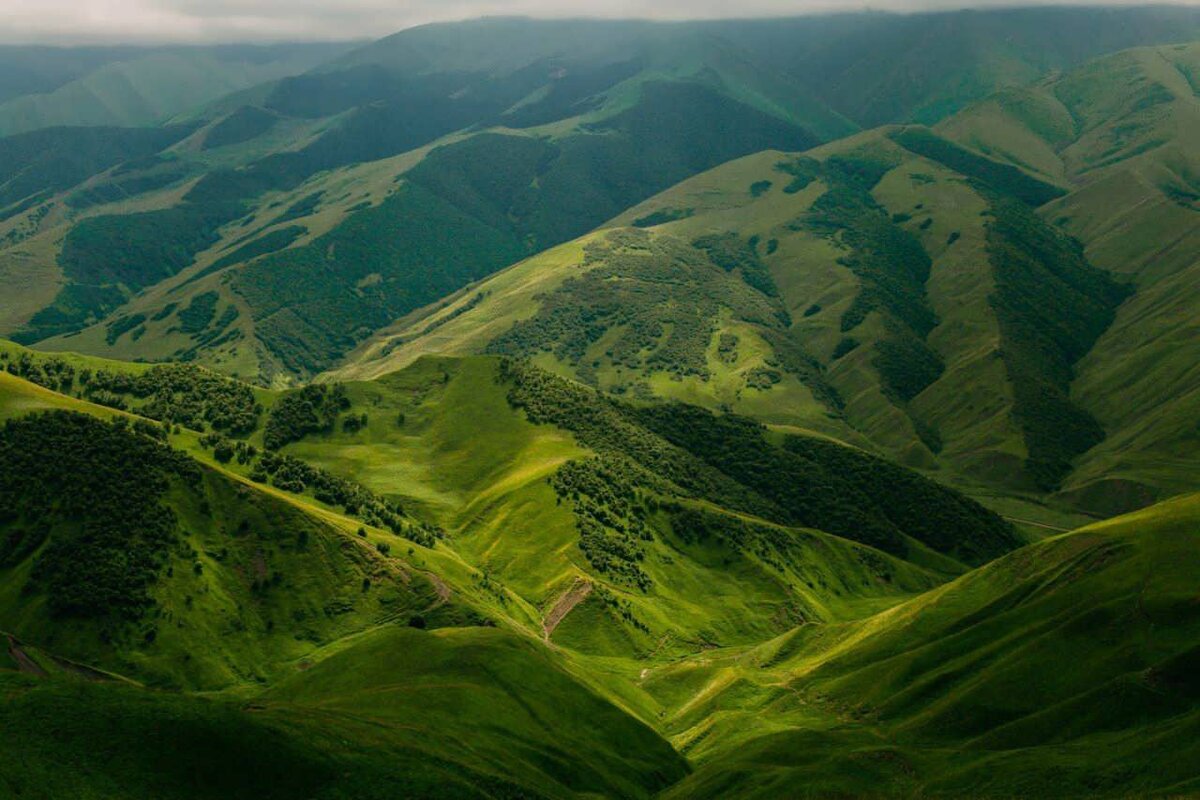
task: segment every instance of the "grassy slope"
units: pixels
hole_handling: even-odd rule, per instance
[[[2,712],[7,730],[23,732],[3,744],[9,763],[0,784],[25,796],[218,798],[235,796],[343,798],[428,797],[568,797],[592,794],[645,797],[683,776],[686,763],[654,732],[573,681],[544,649],[510,634],[484,629],[425,632],[393,627],[366,635],[251,701],[161,693],[67,679],[32,680],[0,672],[7,700]]]
[[[598,359],[596,382],[609,389],[642,391],[710,406],[725,405],[772,423],[819,430],[856,442],[868,441],[917,466],[943,465],[955,479],[1020,487],[1023,462],[1030,457],[1014,407],[1012,377],[1005,370],[1003,332],[993,306],[998,287],[989,265],[988,198],[946,166],[902,150],[873,131],[815,150],[817,157],[866,151],[901,160],[875,187],[872,195],[920,242],[933,261],[925,291],[939,322],[928,342],[946,364],[940,378],[902,407],[883,393],[868,344],[885,334],[872,320],[851,333],[860,346],[845,356],[832,357],[842,337],[835,324],[858,290],[854,276],[836,263],[842,254],[821,238],[789,225],[825,190],[818,180],[793,195],[783,191],[789,179],[773,169],[784,156],[770,152],[737,160],[683,183],[619,216],[609,225],[654,224],[653,231],[683,239],[730,230],[759,237],[761,258],[769,267],[793,322],[792,333],[825,365],[827,379],[847,401],[843,419],[831,417],[804,384],[790,376],[764,390],[751,387],[746,379],[773,358],[772,347],[735,316],[717,317],[705,359],[709,378],[624,371],[605,354],[623,333],[615,329],[578,360],[548,353],[537,356],[540,365],[569,374]],[[939,133],[1072,191],[1046,205],[1041,215],[1083,241],[1088,261],[1136,288],[1102,338],[1075,365],[1070,400],[1104,427],[1107,439],[1076,459],[1062,497],[1092,512],[1111,513],[1194,487],[1187,474],[1187,458],[1194,445],[1195,368],[1187,360],[1195,265],[1194,146],[1186,132],[1196,127],[1196,46],[1135,50],[1104,59],[1036,88],[1005,92],[939,125]],[[402,320],[360,348],[335,375],[374,376],[429,352],[482,352],[512,324],[536,316],[540,297],[560,289],[565,278],[576,273],[593,235],[530,259],[430,309]],[[736,335],[740,341],[733,361],[722,359],[717,344],[721,333]],[[940,453],[921,435],[932,429],[941,441]]]
[[[690,650],[698,639],[748,640],[778,629],[778,614],[797,600],[818,615],[831,618],[862,613],[936,580],[922,570],[888,560],[897,573],[895,586],[879,585],[857,561],[857,546],[817,533],[807,565],[795,564],[798,573],[810,569],[823,582],[840,586],[835,593],[806,590],[795,573],[780,575],[753,556],[717,544],[687,545],[668,536],[652,545],[643,566],[657,587],[648,595],[619,586],[591,568],[578,548],[574,517],[556,498],[546,479],[566,461],[590,454],[567,431],[528,424],[506,399],[508,387],[497,381],[493,359],[427,359],[373,382],[348,384],[353,414],[364,410],[370,418],[366,430],[311,436],[284,449],[318,465],[352,476],[379,493],[395,494],[420,505],[448,530],[455,550],[471,564],[500,580],[532,610],[535,625],[578,578],[612,590],[651,629],[649,634],[632,629],[600,604],[592,624],[567,622],[554,633],[582,651],[632,655],[657,650],[655,642],[668,641],[663,654]]]
[[[676,742],[694,747],[699,768],[669,796],[771,796],[799,783],[814,795],[832,792],[1098,796],[1184,792],[1196,786],[1188,764],[1196,758],[1197,688],[1194,668],[1199,619],[1192,598],[1199,499],[1190,496],[1027,547],[928,594],[862,622],[821,630],[800,630],[753,650],[675,667],[700,690],[677,722]],[[669,671],[661,676],[662,691],[678,690]]]
[[[1011,417],[1012,392],[1003,362],[997,358],[1001,334],[990,300],[996,288],[986,251],[988,202],[955,171],[898,147],[883,130],[863,134],[811,151],[816,159],[852,156],[888,159],[893,165],[873,189],[874,198],[924,249],[933,261],[925,288],[928,305],[938,321],[927,340],[946,365],[940,377],[906,404],[889,397],[877,367],[878,345],[890,335],[883,319],[874,313],[847,335],[838,325],[860,292],[860,280],[839,262],[845,252],[834,242],[797,223],[829,187],[817,179],[799,191],[787,192],[792,178],[777,167],[791,157],[772,151],[740,159],[689,180],[617,217],[609,227],[652,224],[652,233],[688,242],[705,235],[734,231],[745,240],[757,236],[759,257],[768,267],[791,322],[786,335],[820,362],[825,380],[845,399],[845,410],[836,412],[814,395],[812,386],[786,370],[774,385],[751,383],[756,373],[779,366],[780,354],[759,329],[726,308],[711,318],[710,338],[702,359],[708,378],[648,367],[630,372],[610,357],[613,344],[623,333],[615,327],[578,359],[546,351],[535,356],[538,365],[574,376],[593,361],[600,364],[592,381],[617,392],[638,391],[713,407],[725,406],[775,425],[825,432],[858,443],[870,442],[914,466],[942,466],[967,479],[1013,484],[1027,454],[1020,430]],[[595,233],[514,266],[425,313],[406,318],[359,349],[334,376],[374,376],[431,352],[458,354],[485,351],[515,323],[535,317],[543,299],[579,271],[586,248],[599,239]],[[718,345],[723,334],[738,337],[733,359],[724,358]],[[860,345],[845,355],[838,353],[839,343],[849,335]],[[930,429],[940,435],[942,450],[936,454],[927,440]]]
[[[759,557],[713,542],[688,544],[662,525],[644,563],[655,583],[648,595],[624,590],[581,560],[570,516],[543,481],[558,463],[586,452],[568,433],[528,423],[509,406],[492,359],[426,359],[378,381],[346,384],[353,412],[370,415],[366,430],[309,435],[285,451],[357,477],[377,491],[406,497],[449,529],[448,543],[383,560],[352,533],[355,523],[307,499],[246,482],[214,465],[205,485],[243,488],[211,498],[222,519],[259,504],[276,517],[299,513],[320,539],[346,542],[366,560],[408,573],[416,602],[423,568],[439,573],[453,599],[499,621],[501,630],[448,627],[430,633],[381,624],[367,601],[314,642],[276,640],[252,622],[242,638],[220,628],[205,646],[245,668],[233,691],[207,699],[52,678],[33,683],[6,673],[9,724],[31,732],[5,743],[22,767],[4,777],[27,790],[107,797],[130,793],[201,798],[255,790],[288,794],[295,779],[319,796],[382,796],[401,784],[415,796],[602,793],[638,796],[670,785],[670,796],[775,796],[802,783],[808,792],[905,792],[1080,794],[1186,788],[1196,691],[1186,654],[1200,632],[1190,601],[1198,504],[1195,497],[1029,546],[935,589],[931,573],[893,559],[887,584],[863,567],[864,548],[811,530],[807,557],[786,589]],[[654,635],[630,627],[595,591],[569,612],[542,648],[541,619],[582,579],[625,600]],[[0,374],[6,415],[56,405],[112,413]],[[131,646],[119,660],[63,631],[54,644],[75,656],[153,679],[157,662]],[[296,581],[287,603],[316,602],[323,570],[347,557],[345,545],[313,576],[312,546],[283,569]],[[205,562],[204,579],[234,596],[246,587],[214,560]],[[779,606],[802,599],[809,624],[789,629]],[[122,744],[147,724],[164,732],[150,748]],[[681,762],[645,724],[667,737],[695,768],[688,778]],[[411,545],[372,529],[365,544],[390,540],[395,552]],[[269,595],[241,601],[259,611],[285,601]],[[49,770],[50,753],[80,766],[75,772]],[[81,744],[103,727],[113,748]],[[76,709],[71,725],[46,726],[67,707]],[[210,634],[190,625],[177,633],[182,642]],[[201,455],[192,433],[173,440]],[[480,708],[488,708],[488,727],[469,722]],[[176,647],[161,624],[157,648]],[[219,608],[207,606],[201,620],[221,620]],[[1071,669],[1063,669],[1062,649],[1072,651]],[[214,761],[246,768],[207,770]],[[198,684],[223,685],[211,672]],[[43,621],[24,635],[35,643]],[[256,670],[268,683],[245,680]]]
[[[1123,304],[1112,327],[1079,364],[1073,390],[1077,402],[1093,413],[1109,432],[1108,439],[1081,458],[1066,488],[1075,498],[1105,512],[1146,502],[1157,494],[1189,490],[1187,455],[1197,447],[1194,425],[1200,386],[1188,345],[1195,340],[1197,222],[1200,208],[1192,199],[1200,156],[1193,133],[1200,119],[1195,89],[1200,62],[1200,46],[1183,45],[1130,51],[1101,60],[1057,80],[978,105],[939,126],[945,134],[1002,160],[1036,169],[1072,186],[1071,194],[1048,205],[1043,213],[1082,241],[1091,262],[1133,282],[1137,293]]]
[[[207,151],[208,127],[171,151],[187,174],[255,164],[269,191],[240,193],[245,209],[204,228],[201,246],[188,244],[197,266],[175,279],[126,286],[130,293],[150,289],[123,308],[99,307],[101,323],[72,338],[54,337],[44,346],[100,353],[124,359],[176,359],[197,356],[224,372],[269,381],[324,365],[369,330],[523,254],[574,236],[634,201],[728,157],[769,145],[816,141],[798,123],[806,115],[833,136],[853,127],[841,120],[823,118],[820,104],[791,102],[796,86],[775,86],[735,53],[705,58],[702,43],[685,36],[654,63],[639,63],[645,41],[630,54],[620,37],[593,52],[575,54],[569,65],[583,83],[555,85],[535,64],[510,73],[444,73],[438,57],[425,55],[429,87],[408,89],[385,74],[393,45],[382,41],[350,59],[247,100],[262,105],[279,120],[257,136]],[[425,195],[406,205],[402,198],[372,212],[396,188],[393,181],[422,161],[433,144],[454,145],[454,130],[471,126],[508,133],[495,157],[510,161],[504,149],[522,141],[524,131],[553,137],[553,164],[542,158],[537,173],[520,174],[494,198],[487,179],[468,175],[464,186],[456,164],[435,164],[421,183],[447,201],[432,220],[406,226],[405,220],[433,201]],[[25,323],[63,276],[53,265],[70,224],[90,216],[161,210],[179,202],[179,192],[150,191],[136,203],[116,202],[64,212],[61,197],[53,197],[49,218],[18,215],[5,226],[20,231],[21,252],[9,251],[11,281],[43,289],[3,322],[10,328]],[[214,290],[239,317],[206,340],[178,329],[172,315],[146,321],[133,335],[108,336],[108,321],[146,316]],[[292,249],[244,280],[205,274],[211,266],[238,268],[267,250],[236,252],[247,243],[264,242],[287,226],[303,226],[299,236],[269,249]],[[280,268],[296,276],[286,303],[296,314],[278,314],[266,299],[281,296],[269,277]],[[698,146],[690,114],[723,116],[710,143]],[[427,124],[410,125],[411,118],[388,109],[412,103],[431,103]],[[309,262],[361,242],[355,257],[323,267]],[[285,223],[276,222],[287,209],[310,198],[317,201]],[[399,262],[382,250],[397,240],[407,243]],[[212,129],[246,109],[221,108]],[[445,81],[467,82],[470,92],[437,89]],[[329,286],[327,268],[343,273],[345,286]],[[598,188],[584,198],[570,188],[583,181]],[[447,276],[413,281],[413,270]],[[319,239],[310,253],[305,246],[338,229],[342,238]],[[439,255],[456,247],[466,248],[455,260]],[[45,336],[57,332],[43,325],[27,336]],[[615,178],[605,186],[600,166]],[[103,189],[110,175],[92,180]],[[173,219],[161,225],[179,230]],[[687,149],[676,140],[686,133]]]
[[[165,500],[186,532],[182,548],[152,592],[156,612],[136,625],[100,636],[95,624],[51,619],[39,594],[22,594],[29,562],[5,570],[0,595],[0,627],[20,637],[23,649],[53,673],[62,673],[61,655],[169,688],[226,690],[214,699],[77,683],[68,673],[35,686],[6,675],[8,726],[43,729],[9,742],[22,768],[4,771],[5,786],[34,795],[219,797],[268,790],[289,797],[297,780],[319,796],[392,796],[400,787],[416,796],[565,796],[580,792],[641,796],[682,776],[683,763],[655,733],[574,680],[528,637],[489,628],[414,631],[404,625],[415,614],[431,629],[482,617],[466,608],[479,607],[503,621],[508,614],[496,594],[473,585],[480,575],[447,551],[429,551],[373,528],[365,539],[353,534],[358,523],[208,465],[198,487],[175,486]],[[108,417],[120,413],[62,396],[0,372],[0,417],[9,418],[56,407]],[[149,726],[162,730],[162,750],[133,748],[128,742]],[[71,725],[46,728],[37,721],[58,718],[64,703],[74,708]],[[91,747],[92,731],[107,728],[113,749]],[[47,757],[74,762],[78,770],[52,774]],[[200,454],[193,435],[184,432],[171,442]],[[237,753],[246,770],[211,769]],[[388,543],[404,557],[381,555],[376,543]],[[283,579],[260,591],[256,584],[277,572]],[[201,570],[182,552],[192,547]]]
[[[592,568],[579,550],[575,516],[559,502],[546,480],[566,461],[590,455],[567,430],[529,424],[509,403],[492,359],[424,359],[407,369],[372,382],[346,384],[352,415],[368,414],[368,425],[360,430],[314,434],[285,447],[283,452],[355,480],[383,496],[399,500],[410,512],[447,530],[454,551],[416,549],[399,568],[428,565],[453,582],[477,605],[536,635],[554,603],[579,579],[607,588],[649,628],[644,633],[600,603],[595,629],[568,621],[555,632],[583,652],[646,656],[693,651],[699,641],[747,642],[778,633],[793,610],[820,619],[839,619],[871,613],[963,569],[959,564],[916,547],[914,565],[820,532],[779,528],[779,535],[796,540],[785,567],[718,541],[688,543],[673,535],[666,514],[652,520],[658,534],[643,565],[656,587],[649,595],[620,585]],[[0,374],[0,379],[19,387],[6,405],[22,412],[43,404],[95,407]],[[186,430],[173,438],[210,464],[213,459]],[[395,550],[410,545],[374,529],[368,542],[391,541]],[[220,470],[245,477],[251,468],[231,462]],[[274,402],[273,392],[259,392],[260,401],[269,408]],[[343,530],[354,523],[327,513]],[[86,359],[80,363],[96,368],[113,364]],[[321,505],[307,495],[303,502]],[[259,432],[249,438],[260,444]]]

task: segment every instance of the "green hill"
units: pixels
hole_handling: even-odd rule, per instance
[[[58,126],[145,126],[158,124],[179,114],[191,113],[232,92],[304,72],[350,47],[343,44],[318,44],[153,48],[98,48],[75,54],[52,53],[46,48],[0,48],[0,63],[46,72],[45,83],[22,81],[21,88],[0,102],[0,137]],[[51,86],[51,75],[73,76],[71,80]]]
[[[676,743],[694,748],[697,771],[666,795],[771,797],[802,784],[814,796],[832,794],[1128,797],[1186,795],[1194,791],[1197,723],[1195,576],[1196,525],[1200,504],[1194,495],[1026,547],[915,600],[840,630],[800,631],[723,661],[681,665],[657,679],[668,693],[675,678],[707,687],[677,723]]]
[[[544,648],[503,631],[481,628],[429,631],[392,627],[369,633],[251,700],[147,691],[118,684],[63,678],[33,679],[0,670],[7,700],[0,711],[8,731],[21,731],[2,746],[9,764],[0,780],[5,789],[30,796],[207,798],[244,797],[388,798],[397,796],[470,798],[608,796],[647,797],[686,774],[686,764],[659,735],[569,677]]]
[[[319,385],[286,392],[252,389],[194,366],[132,365],[4,347],[0,393],[0,494],[5,501],[0,629],[9,635],[0,670],[6,723],[4,787],[34,796],[289,796],[300,788],[316,797],[451,796],[775,796],[801,783],[808,793],[1117,795],[1187,791],[1194,781],[1194,648],[1194,496],[1020,548],[1006,525],[970,501],[904,469],[825,439],[768,432],[748,420],[678,405],[619,402],[516,361],[428,358],[374,381]]]
[[[832,619],[877,608],[1018,545],[1010,526],[970,500],[879,459],[819,439],[771,434],[748,420],[716,417],[689,406],[668,406],[657,412],[613,401],[537,370],[493,359],[427,359],[377,381],[311,387],[284,393],[253,390],[192,366],[140,366],[137,373],[101,362],[76,363],[16,350],[7,359],[11,372],[89,400],[183,425],[179,440],[198,456],[245,478],[428,547],[446,538],[473,569],[484,590],[498,580],[506,616],[537,633],[556,603],[580,582],[587,584],[601,634],[576,643],[586,651],[647,652],[665,636],[669,650],[688,651],[702,641],[743,641],[779,631],[788,619]]]
[[[1072,368],[1109,324],[1127,290],[1079,256],[1072,242],[1029,210],[1020,198],[1040,205],[1063,190],[941,140],[924,129],[904,128],[863,134],[796,157],[772,151],[735,161],[689,181],[615,218],[609,229],[539,255],[386,330],[333,374],[369,376],[401,365],[426,352],[492,352],[524,356],[614,393],[675,399],[733,409],[773,424],[816,430],[883,448],[914,466],[948,466],[959,475],[1018,488],[1054,488],[1070,468],[1070,459],[1102,438],[1096,422],[1068,399]]]
[[[1088,260],[1135,287],[1135,294],[1121,306],[1112,325],[1077,366],[1072,397],[1109,432],[1107,439],[1081,457],[1065,489],[1080,502],[1106,511],[1145,503],[1157,496],[1190,489],[1187,462],[1196,445],[1197,377],[1185,343],[1194,339],[1197,207],[1194,177],[1200,157],[1192,131],[1200,118],[1195,77],[1200,69],[1200,47],[1190,45],[1128,51],[1096,62],[1081,70],[1021,92],[1013,92],[972,108],[940,127],[946,135],[996,157],[1038,171],[1073,189],[1068,195],[1046,206],[1042,214],[1081,241]]]
[[[193,359],[267,384],[309,377],[334,365],[378,329],[514,262],[576,237],[672,184],[735,157],[770,148],[800,150],[881,121],[935,121],[997,88],[1023,84],[1109,49],[1186,37],[1197,25],[1190,9],[1104,10],[1035,10],[933,15],[841,15],[783,20],[670,24],[502,19],[419,27],[354,50],[306,73],[235,92],[189,120],[203,127],[154,158],[91,174],[72,189],[45,186],[12,202],[1,225],[0,281],[10,287],[36,287],[0,321],[0,329],[27,343],[147,360]],[[202,330],[179,325],[171,313],[214,291],[223,310]],[[907,67],[896,71],[857,57],[863,52]],[[952,72],[971,76],[954,84],[938,77]],[[929,456],[914,444],[913,464]],[[903,74],[905,92],[887,80]],[[923,355],[925,376],[936,365]]]
[[[1111,513],[1196,487],[1186,467],[1195,413],[1191,366],[1177,360],[1187,352],[1194,221],[1185,186],[1192,152],[1194,45],[1135,51],[1103,59],[1037,88],[1002,94],[929,129],[910,126],[866,132],[796,156],[772,151],[740,159],[687,181],[617,216],[599,232],[533,257],[381,331],[332,374],[371,377],[425,354],[493,352],[520,355],[619,395],[680,399],[874,446],[915,467],[943,469],[958,480],[1025,493],[1048,494],[1092,512]]]

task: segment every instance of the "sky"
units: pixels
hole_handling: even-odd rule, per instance
[[[421,23],[496,15],[629,17],[672,19],[793,15],[814,12],[867,10],[912,11],[1040,3],[1009,0],[744,0],[575,0],[0,0],[0,42],[69,44],[86,43],[241,42],[377,38]],[[1119,0],[1107,4],[1140,5],[1139,0]],[[1084,5],[1090,0],[1064,0]],[[1200,0],[1185,0],[1198,5]]]

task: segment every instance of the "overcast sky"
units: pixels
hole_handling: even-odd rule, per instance
[[[784,15],[835,10],[850,11],[867,9],[903,11],[1023,4],[1020,0],[795,0],[519,0],[0,0],[0,41],[11,43],[154,42],[214,42],[376,38],[420,23],[494,15],[644,17],[667,19]],[[1124,0],[1122,4],[1137,5],[1139,0]],[[1089,0],[1067,0],[1084,4]]]

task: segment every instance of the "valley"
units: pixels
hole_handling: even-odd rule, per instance
[[[717,798],[1188,797],[1200,793],[1200,469],[1200,297],[1200,9],[1169,6],[842,13],[774,19],[683,21],[493,18],[416,26],[374,41],[305,44],[0,48],[0,213],[0,725],[0,796],[43,798]]]

